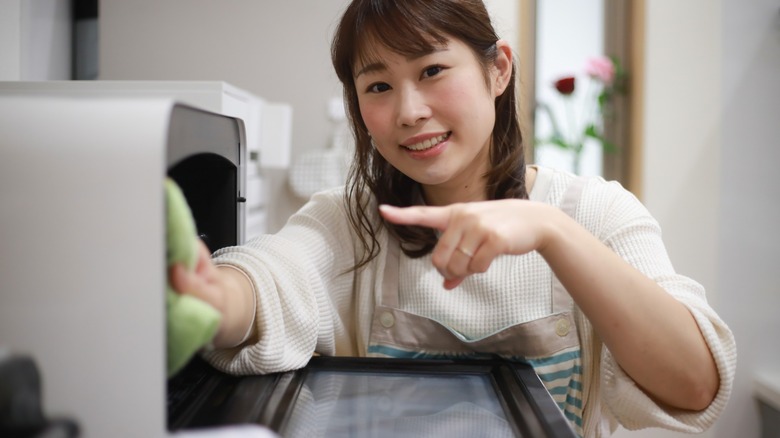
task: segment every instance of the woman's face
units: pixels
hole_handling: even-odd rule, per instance
[[[491,66],[486,83],[483,67],[467,45],[455,38],[450,38],[447,44],[426,55],[409,59],[382,46],[371,52],[377,55],[374,62],[356,67],[355,83],[361,115],[378,151],[390,164],[409,177],[422,184],[428,202],[432,203],[463,194],[472,193],[484,197],[484,175],[489,164],[489,145],[495,121],[494,99],[505,89],[507,80],[502,80],[501,67]],[[499,58],[506,55],[505,50],[499,50]]]

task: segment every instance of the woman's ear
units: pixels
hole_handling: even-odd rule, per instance
[[[494,63],[492,76],[492,85],[495,98],[496,97],[500,96],[506,89],[511,79],[513,65],[512,50],[508,43],[503,39],[499,39],[496,43],[497,54]]]

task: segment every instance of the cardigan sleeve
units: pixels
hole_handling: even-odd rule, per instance
[[[673,409],[659,405],[646,395],[620,367],[606,347],[601,352],[601,381],[602,405],[625,428],[631,430],[652,427],[659,427],[691,433],[702,432],[711,426],[725,408],[733,386],[736,364],[736,348],[734,336],[728,327],[707,302],[703,286],[695,281],[675,272],[662,239],[660,226],[638,199],[615,182],[607,182],[597,179],[591,181],[591,190],[586,191],[583,196],[588,196],[581,205],[589,206],[598,205],[605,206],[600,213],[596,210],[579,212],[580,214],[598,216],[595,235],[630,264],[655,281],[665,290],[687,307],[693,316],[714,358],[720,378],[720,385],[717,395],[706,409],[696,412]]]
[[[335,189],[314,195],[309,202],[293,215],[277,234],[260,236],[243,245],[221,249],[214,254],[214,263],[232,265],[244,271],[250,277],[257,295],[255,324],[256,330],[247,343],[235,348],[216,350],[204,353],[204,358],[218,369],[231,374],[261,374],[286,371],[303,367],[316,351],[325,354],[334,354],[338,338],[348,336],[341,313],[335,308],[341,303],[348,303],[352,287],[352,275],[348,273],[354,264],[354,247],[341,195],[344,191]]]

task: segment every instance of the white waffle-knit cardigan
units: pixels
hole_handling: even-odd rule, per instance
[[[350,271],[361,252],[361,245],[349,224],[343,198],[343,189],[335,189],[316,194],[277,234],[259,237],[243,246],[227,248],[215,253],[215,263],[234,265],[248,273],[257,292],[256,333],[249,344],[239,348],[208,352],[204,357],[218,369],[234,374],[270,373],[302,368],[314,353],[343,356],[366,356],[372,315],[383,279],[388,235],[383,231],[378,237],[382,249],[377,257],[359,272]],[[584,415],[585,436],[609,436],[619,423],[629,429],[661,427],[688,432],[699,432],[709,427],[723,410],[730,395],[736,367],[736,348],[732,332],[707,303],[702,285],[675,272],[661,238],[661,229],[644,206],[617,183],[591,177],[585,185],[575,219],[606,245],[661,286],[690,309],[714,357],[720,376],[720,390],[708,409],[698,412],[664,409],[650,399],[620,367],[598,339],[584,315],[576,313],[583,354],[584,388],[589,388]],[[550,269],[536,252],[522,256],[504,256],[497,258],[486,273],[472,276],[452,292],[442,289],[442,280],[427,257],[412,260],[402,255],[399,270],[400,305],[401,309],[438,320],[471,339],[498,331],[509,325],[541,317],[550,313]],[[573,175],[539,166],[539,172],[529,199],[557,205]]]

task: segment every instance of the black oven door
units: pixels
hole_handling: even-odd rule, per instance
[[[306,367],[292,372],[258,376],[234,377],[215,371],[199,359],[194,361],[179,375],[169,381],[168,426],[171,431],[239,424],[262,424],[284,437],[369,437],[440,436],[449,438],[481,436],[496,437],[576,437],[566,419],[530,366],[497,359],[481,360],[435,360],[314,357]]]

